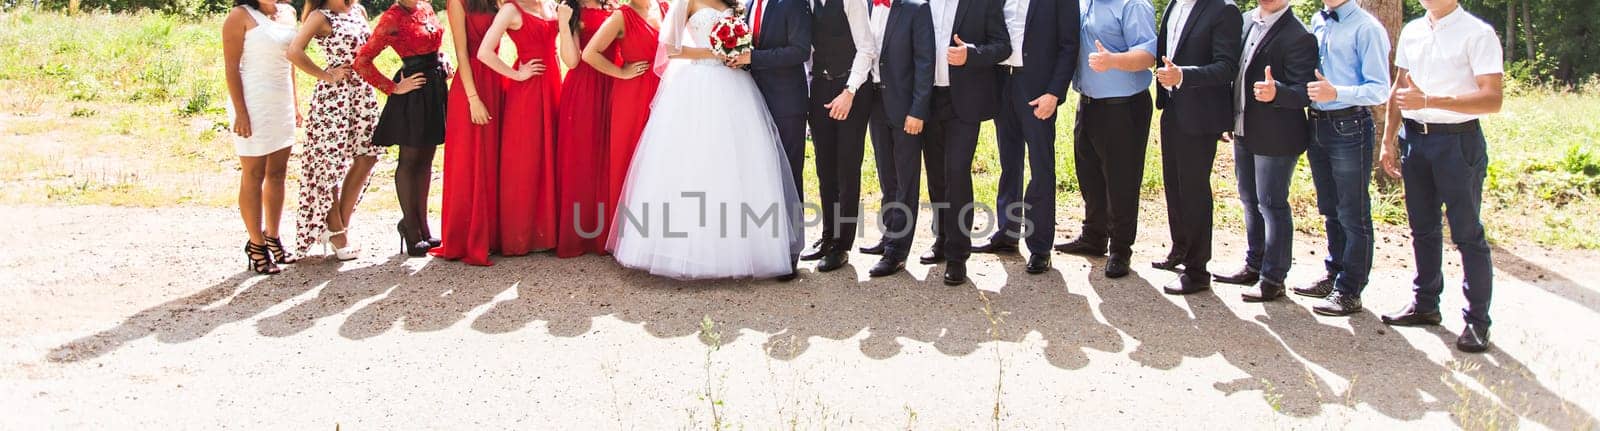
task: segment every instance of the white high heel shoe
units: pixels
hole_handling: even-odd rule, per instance
[[[327,231],[320,236],[319,241],[323,244],[324,250],[324,254],[329,254],[329,250],[332,250],[331,254],[333,254],[338,261],[347,261],[359,258],[361,253],[361,249],[353,244],[352,245],[347,237],[347,246],[342,248],[335,248],[331,242],[332,237],[345,234],[344,230],[339,231]]]

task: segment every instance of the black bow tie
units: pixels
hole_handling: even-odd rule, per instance
[[[1340,20],[1340,16],[1336,10],[1320,10],[1321,15],[1325,18],[1336,22]]]

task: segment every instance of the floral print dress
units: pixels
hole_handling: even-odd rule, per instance
[[[384,148],[373,144],[372,136],[379,114],[379,108],[373,89],[353,72],[347,79],[336,83],[320,81],[316,84],[306,125],[308,136],[301,159],[302,176],[299,199],[297,229],[297,252],[304,255],[327,230],[326,220],[329,213],[337,204],[336,195],[356,156],[378,156],[384,153]],[[351,66],[357,52],[369,39],[371,32],[358,6],[342,14],[323,9],[318,11],[329,18],[332,34],[317,37],[318,44],[326,59],[328,67]],[[365,187],[363,180],[363,188],[348,192],[360,194]]]

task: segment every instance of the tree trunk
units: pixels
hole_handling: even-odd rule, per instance
[[[1359,4],[1366,10],[1377,18],[1387,31],[1391,44],[1391,51],[1388,58],[1392,61],[1398,36],[1404,24],[1403,0],[1361,0]],[[1375,126],[1378,134],[1377,139],[1381,141],[1385,125],[1386,113],[1386,105],[1379,105],[1374,107]],[[1399,186],[1398,181],[1392,180],[1386,175],[1373,175],[1380,189],[1391,190]],[[1381,145],[1374,145],[1374,160],[1378,159]],[[1394,70],[1391,66],[1391,76],[1395,75]],[[1380,168],[1374,163],[1374,169]]]
[[[1533,32],[1533,22],[1530,16],[1530,2],[1526,0],[1522,2],[1522,27],[1524,31],[1523,40],[1526,50],[1526,59],[1533,62],[1535,59]]]
[[[1503,59],[1508,63],[1514,61],[1514,44],[1516,28],[1515,24],[1516,20],[1516,4],[1515,0],[1506,0],[1506,16],[1505,29],[1503,33],[1504,41],[1505,46],[1503,50],[1505,58]]]

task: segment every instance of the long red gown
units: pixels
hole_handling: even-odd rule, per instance
[[[498,184],[499,138],[503,90],[502,77],[472,56],[468,56],[470,64],[457,67],[469,68],[475,80],[476,94],[488,111],[490,119],[484,126],[471,123],[471,112],[461,73],[457,73],[451,85],[447,107],[443,176],[441,229],[441,246],[430,251],[432,255],[446,259],[459,260],[470,265],[490,266],[489,251],[497,248]],[[467,12],[465,22],[468,52],[476,53],[495,17],[494,13]]]
[[[568,71],[563,84],[558,112],[557,143],[558,236],[557,257],[574,257],[587,253],[604,253],[606,238],[601,229],[607,222],[599,210],[609,195],[605,186],[607,163],[606,157],[609,95],[612,79],[581,61],[577,66]],[[583,8],[580,13],[579,49],[588,43],[610,13],[605,9]],[[615,58],[616,44],[604,52],[607,58]]]
[[[650,114],[650,105],[660,84],[660,78],[652,70],[632,79],[613,81],[610,99],[610,127],[608,131],[608,150],[606,218],[609,222],[601,238],[608,239],[611,227],[616,226],[616,210],[634,152]],[[651,26],[646,18],[630,7],[620,7],[618,12],[623,18],[624,27],[623,35],[611,45],[618,49],[621,64],[639,61],[655,61],[659,30]]]
[[[514,68],[537,58],[547,68],[545,72],[524,81],[505,79],[504,115],[509,121],[503,122],[501,130],[499,193],[499,226],[501,255],[509,256],[522,255],[534,251],[554,249],[557,243],[555,140],[556,112],[561,83],[556,46],[559,23],[553,19],[547,20],[528,13],[521,5],[513,1],[521,13],[522,27],[506,32],[518,50]]]

